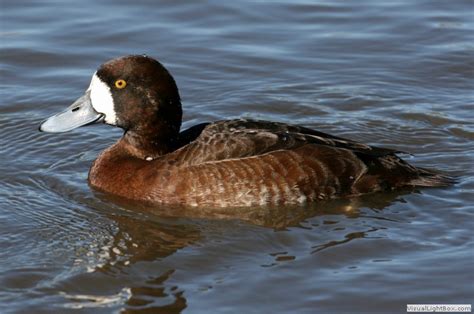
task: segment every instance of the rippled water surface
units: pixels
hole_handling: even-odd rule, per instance
[[[474,185],[474,5],[472,1],[243,1],[213,1],[188,4],[172,1],[26,1],[1,0],[0,17],[0,180],[0,312],[77,313],[215,313],[405,313],[407,303],[474,303],[473,195]],[[112,57],[141,52],[160,59],[173,74],[179,86],[185,110],[184,127],[209,120],[244,117],[296,123],[344,137],[411,152],[410,162],[458,176],[460,181],[454,187],[374,195],[307,206],[212,213],[202,210],[193,213],[177,212],[164,208],[149,209],[114,202],[92,191],[87,184],[87,170],[99,152],[119,138],[120,130],[100,125],[55,135],[38,133],[39,121],[67,106],[83,92],[97,66]]]

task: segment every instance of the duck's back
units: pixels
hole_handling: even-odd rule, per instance
[[[405,186],[436,186],[449,184],[449,178],[411,166],[395,155],[397,151],[374,147],[332,136],[306,128],[271,122],[247,120],[231,120],[197,126],[181,133],[182,142],[189,143],[162,158],[160,171],[147,198],[160,203],[176,203],[197,206],[245,206],[298,203],[393,189]]]

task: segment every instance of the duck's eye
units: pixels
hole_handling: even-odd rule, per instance
[[[127,84],[125,80],[121,79],[120,79],[116,81],[115,82],[115,87],[119,89],[121,89],[125,88]]]

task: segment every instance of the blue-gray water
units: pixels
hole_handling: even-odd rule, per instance
[[[1,0],[0,17],[0,312],[39,313],[134,313],[405,313],[407,303],[474,303],[473,193],[474,189],[474,3],[470,1],[289,1],[211,1],[192,4],[173,1],[35,1]],[[141,52],[159,59],[174,74],[184,102],[184,127],[206,121],[244,116],[299,124],[348,138],[410,152],[409,162],[459,176],[459,183],[452,187],[369,196],[302,207],[222,214],[223,220],[203,211],[201,217],[170,217],[166,209],[150,211],[117,204],[93,193],[86,182],[88,168],[99,152],[120,137],[120,130],[104,125],[84,128],[60,135],[41,134],[36,130],[41,120],[69,105],[83,92],[97,66],[112,57]]]

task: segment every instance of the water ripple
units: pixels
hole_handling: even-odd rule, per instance
[[[61,312],[73,310],[108,312],[207,312],[211,309],[244,312],[342,312],[399,311],[402,303],[468,303],[472,298],[472,280],[465,274],[472,273],[473,145],[473,23],[471,2],[407,1],[312,2],[308,1],[248,1],[189,3],[134,1],[84,1],[79,6],[57,1],[44,2],[3,0],[0,15],[0,130],[0,182],[0,303],[10,312]],[[296,123],[344,137],[413,153],[403,157],[415,165],[443,170],[460,180],[454,187],[375,194],[359,198],[294,207],[235,210],[213,213],[175,208],[154,208],[112,200],[90,189],[86,180],[89,166],[100,151],[114,142],[122,131],[101,125],[56,135],[39,133],[36,128],[43,119],[61,110],[82,94],[98,65],[114,56],[141,52],[160,59],[173,74],[179,86],[185,112],[184,127],[210,120],[245,117]]]

